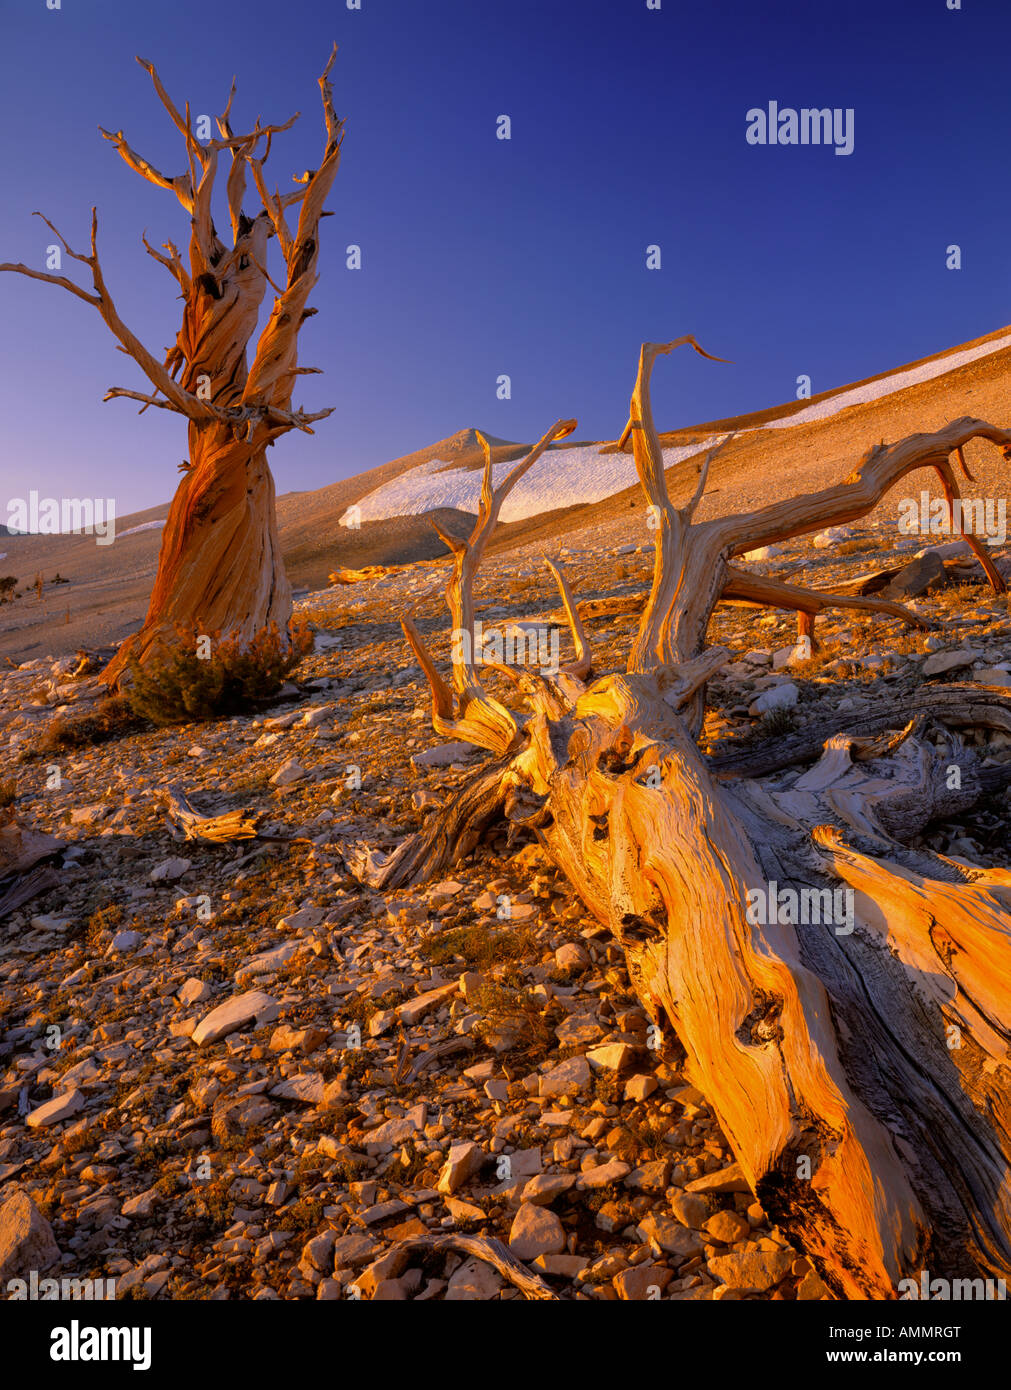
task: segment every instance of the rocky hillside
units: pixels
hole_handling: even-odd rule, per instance
[[[616,946],[526,837],[498,833],[444,881],[387,896],[362,889],[349,869],[357,855],[386,853],[486,755],[466,745],[443,746],[431,735],[428,692],[395,620],[411,602],[440,662],[449,656],[444,609],[427,591],[432,571],[400,573],[344,593],[310,592],[298,605],[317,629],[317,648],[273,709],[225,721],[131,733],[108,742],[60,747],[60,721],[88,707],[97,689],[51,649],[0,676],[3,799],[16,824],[51,835],[52,887],[0,918],[0,1185],[0,1273],[8,1279],[39,1263],[57,1274],[116,1278],[120,1296],[145,1298],[376,1299],[828,1299],[800,1241],[786,1239],[748,1189],[704,1098],[681,1073],[679,1056],[658,1054]],[[875,614],[837,611],[818,620],[822,647],[810,660],[796,647],[794,618],[724,605],[712,634],[734,657],[713,683],[707,746],[759,754],[764,740],[947,678],[1011,685],[1009,608],[950,547],[890,581],[933,628],[925,633]],[[580,600],[637,595],[648,583],[651,547],[642,515],[615,512],[609,523],[571,531],[561,552]],[[753,567],[823,589],[911,558],[919,540],[895,557],[894,512],[888,522],[791,542]],[[535,535],[491,556],[478,587],[485,624],[531,619],[550,626],[558,602]],[[931,830],[931,848],[988,865],[1007,862],[1010,817],[1004,800]],[[256,837],[225,845],[176,838],[165,817],[173,787],[206,816],[245,808],[260,815]],[[622,666],[634,615],[589,621],[599,671]],[[1011,736],[975,734],[989,761],[1011,760]]]

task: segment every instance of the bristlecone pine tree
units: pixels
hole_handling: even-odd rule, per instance
[[[896,1298],[903,1278],[1011,1275],[1011,872],[975,868],[909,845],[928,822],[963,811],[1011,777],[1008,765],[986,767],[953,729],[979,725],[1011,732],[1011,702],[1003,689],[970,684],[925,687],[900,706],[882,699],[870,714],[717,758],[699,751],[707,679],[730,655],[705,643],[712,609],[725,598],[797,610],[809,636],[820,608],[879,605],[747,576],[730,563],[735,554],[865,515],[906,473],[934,468],[948,497],[959,495],[950,457],[976,437],[1010,453],[1011,432],[972,418],[869,450],[846,482],[748,513],[693,524],[709,461],[687,506],[671,505],[650,406],[649,383],[655,358],[691,338],[664,345],[644,344],[631,406],[630,430],[638,476],[657,521],[654,577],[624,673],[593,675],[591,647],[565,577],[554,570],[574,639],[576,661],[553,678],[501,667],[527,705],[520,715],[485,690],[474,657],[473,579],[505,495],[550,443],[576,423],[561,420],[496,487],[488,457],[478,521],[467,544],[445,537],[456,558],[447,598],[453,626],[472,639],[456,642],[451,686],[442,678],[409,615],[401,623],[432,688],[435,730],[483,746],[495,753],[454,799],[388,856],[360,853],[354,867],[364,880],[386,889],[423,880],[468,855],[497,816],[529,829],[624,950],[633,987],[690,1080],[704,1092],[753,1190],[774,1219],[796,1235],[832,1292],[843,1298]],[[852,931],[828,904],[852,907]],[[775,890],[782,911],[762,911]]]
[[[131,148],[122,132],[101,131],[131,168],[148,181],[174,193],[191,219],[188,270],[173,242],[164,243],[165,255],[144,241],[146,249],[177,281],[184,304],[181,328],[163,363],[147,350],[121,320],[103,276],[97,249],[97,212],[92,208],[90,255],[77,254],[45,217],[70,257],[90,267],[94,294],[64,277],[9,263],[0,268],[59,285],[97,309],[123,350],[138,363],[154,390],[150,394],[113,386],[104,398],[127,397],[181,414],[188,420],[188,456],[164,531],[156,579],[143,629],[121,648],[102,676],[112,686],[122,677],[131,652],[143,665],[182,631],[246,639],[275,623],[283,636],[291,617],[291,592],[282,561],[276,525],[274,487],[264,450],[292,428],[312,434],[311,423],[333,413],[328,409],[311,414],[291,406],[296,377],[318,369],[297,366],[297,338],[303,322],[317,311],[306,304],[317,279],[319,221],[340,162],[343,128],[334,111],[329,73],[336,55],[336,44],[319,81],[327,139],[320,165],[294,180],[305,186],[289,193],[270,192],[263,170],[275,135],[289,129],[297,118],[236,135],[229,124],[235,82],[218,123],[220,137],[202,141],[195,137],[188,104],[184,118],[167,94],[152,63],[138,58],[186,145],[187,171],[169,178]],[[232,245],[221,241],[210,208],[220,155],[230,155],[226,191]],[[276,236],[286,267],[283,287],[276,284],[266,268],[268,240]],[[268,284],[275,302],[248,364],[247,353]],[[242,211],[248,170],[262,206],[252,218]],[[291,231],[287,214],[297,206],[297,226]]]

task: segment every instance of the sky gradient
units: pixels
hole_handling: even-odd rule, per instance
[[[801,373],[821,392],[973,338],[1008,323],[1011,111],[998,72],[987,74],[980,57],[1011,48],[1011,12],[1005,0],[976,0],[954,13],[940,0],[884,0],[874,5],[804,0],[678,0],[650,12],[644,0],[369,0],[350,12],[342,0],[144,5],[128,0],[65,0],[56,12],[39,0],[2,0],[0,259],[43,268],[51,233],[31,212],[41,209],[77,249],[86,249],[91,204],[99,206],[99,253],[121,317],[158,356],[174,339],[181,307],[173,279],[144,252],[140,236],[187,246],[188,222],[176,199],[133,174],[96,128],[123,129],[132,146],[169,174],[183,171],[184,149],[134,54],[153,60],[176,103],[216,117],[236,74],[235,128],[303,113],[293,130],[277,138],[267,169],[286,192],[291,175],[317,163],[324,143],[317,79],[334,38],[340,50],[333,74],[337,112],[348,120],[343,159],[321,230],[320,282],[309,301],[320,310],[300,335],[300,362],[326,374],[302,379],[295,404],[336,409],[312,437],[289,433],[270,455],[278,492],[315,488],[422,447],[471,424],[507,439],[534,440],[560,415],[579,418],[578,438],[614,438],[624,425],[639,344],[691,332],[732,367],[681,354],[655,375],[654,414],[666,430],[792,400]],[[56,287],[5,274],[0,277],[0,521],[9,496],[115,497],[119,516],[169,500],[186,447],[182,417],[101,398],[109,385],[148,389],[139,369],[120,352],[95,310]],[[854,153],[837,157],[831,148],[749,146],[746,112],[768,106],[853,108]],[[361,245],[363,269],[346,269],[345,246]],[[646,246],[661,246],[662,270],[646,269]],[[961,246],[963,269],[946,269],[948,245]],[[496,140],[496,119],[510,116],[512,140]],[[499,375],[511,376],[511,400],[496,398]],[[64,271],[90,288],[86,266]]]

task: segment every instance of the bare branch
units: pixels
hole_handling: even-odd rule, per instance
[[[435,668],[434,662],[410,617],[401,618],[403,630],[429,682],[433,698],[433,727],[443,735],[463,738],[503,754],[514,743],[519,731],[519,721],[509,710],[485,691],[476,669],[480,658],[476,648],[473,591],[473,582],[488,539],[497,522],[502,503],[518,481],[554,440],[570,434],[576,425],[576,420],[559,420],[509,473],[496,489],[492,482],[492,449],[483,435],[478,436],[485,454],[485,467],[478,516],[469,540],[464,542],[444,531],[433,519],[433,525],[455,558],[445,597],[452,623],[452,692]],[[587,654],[585,640],[569,594],[568,603],[577,649],[577,665]],[[556,575],[565,598],[567,586],[557,570]]]
[[[21,263],[1,263],[0,272],[6,271],[19,273],[31,278],[57,285],[65,289],[79,298],[96,307],[100,305],[99,297],[90,294],[65,277],[34,270]]]
[[[464,706],[470,700],[480,698],[483,692],[474,668],[474,628],[473,581],[481,562],[486,544],[497,523],[502,504],[515,485],[554,440],[567,436],[575,429],[576,420],[558,420],[525,457],[514,466],[497,488],[492,485],[492,449],[483,435],[477,435],[486,456],[478,516],[470,537],[466,543],[452,541],[439,532],[454,551],[456,562],[446,596],[455,630],[467,635],[463,645],[468,648],[454,664],[454,687]]]
[[[150,245],[146,238],[146,231],[142,236],[142,241],[148,253],[168,270],[178,282],[184,295],[188,295],[191,287],[190,277],[182,263],[179,251],[171,241],[162,244],[169,253],[166,257]]]
[[[880,444],[868,450],[848,479],[827,489],[774,503],[748,514],[733,514],[696,525],[693,533],[713,540],[733,555],[833,525],[845,524],[866,515],[903,476],[920,468],[933,468],[944,479],[945,468],[951,477],[948,455],[974,438],[987,439],[1011,458],[1011,431],[968,416],[951,422],[934,433],[912,434],[891,445]]]
[[[565,673],[585,682],[592,669],[592,652],[566,576],[563,569],[547,558],[545,562],[555,579],[561,595],[563,606],[570,628],[575,646],[576,660],[564,668]]]
[[[1007,585],[986,547],[975,534],[966,530],[962,513],[960,508],[959,513],[959,533],[978,559],[995,592],[1006,592]],[[961,494],[949,458],[942,463],[935,464],[935,470],[939,477],[952,521],[955,516],[954,503],[961,500]],[[971,478],[962,457],[962,466],[967,476]],[[956,452],[961,455],[961,446]]]
[[[653,420],[650,396],[650,380],[655,359],[683,345],[690,345],[696,352],[712,360],[725,361],[705,352],[690,334],[666,344],[643,344],[630,407],[629,424],[623,439],[631,432],[636,467],[647,501],[653,509],[656,532],[653,583],[628,662],[629,672],[645,672],[677,663],[677,653],[672,633],[672,614],[684,581],[685,550],[692,517],[704,490],[709,459],[705,465],[694,498],[682,512],[673,507],[667,490],[662,451]]]
[[[125,388],[112,387],[108,389],[102,400],[107,401],[113,398],[122,397],[134,399],[145,403],[137,414],[142,414],[150,405],[178,412],[178,407],[171,402],[154,396],[148,395]]]
[[[188,119],[184,121],[178,110],[167,93],[153,64],[138,56],[136,60],[150,75],[157,93],[173,122],[186,141],[191,156],[195,156],[202,165],[205,161],[205,151],[193,135]]]
[[[278,194],[272,195],[267,188],[262,173],[262,160],[250,157],[248,162],[257,192],[274,228],[282,253],[287,261],[293,240],[284,215],[283,201]],[[299,193],[299,202],[303,195]]]
[[[98,128],[103,138],[112,142],[128,166],[148,181],[158,186],[175,193],[180,203],[188,213],[192,214],[193,206],[193,186],[190,176],[185,174],[174,177],[166,176],[133,150],[125,138],[122,130],[113,134],[100,126]]]
[[[91,255],[75,253],[48,219],[42,217],[63,243],[72,258],[88,265],[91,270],[95,294],[90,294],[64,277],[34,271],[22,265],[3,264],[0,270],[9,270],[58,285],[97,308],[124,351],[136,361],[152,383],[178,411],[192,419],[209,418],[212,413],[211,407],[186,391],[175,382],[166,369],[144,346],[120,319],[102,273],[97,251],[97,210],[93,207],[91,229]]]
[[[242,230],[242,202],[245,190],[245,177],[247,164],[260,138],[266,137],[268,153],[272,134],[288,130],[298,118],[299,112],[283,124],[261,127],[258,118],[254,130],[248,134],[236,136],[231,128],[229,116],[236,89],[234,76],[224,113],[218,119],[218,127],[223,139],[210,142],[209,148],[230,150],[232,158],[226,189],[229,212],[233,235],[233,244],[238,244]],[[266,152],[260,164],[266,159]]]
[[[826,609],[851,608],[882,613],[899,618],[911,626],[927,629],[931,626],[925,619],[900,603],[885,599],[837,594],[791,585],[775,579],[750,573],[728,564],[725,568],[725,579],[720,598],[721,602],[737,603],[790,609],[813,617]],[[813,631],[806,629],[807,635],[813,637]]]
[[[290,371],[296,365],[297,337],[305,314],[308,297],[316,282],[316,267],[319,252],[318,227],[324,204],[339,167],[344,125],[336,115],[329,75],[338,50],[335,44],[319,81],[327,136],[324,158],[318,168],[308,174],[300,209],[298,227],[293,240],[289,234],[283,212],[284,204],[278,193],[272,197],[267,191],[256,161],[250,160],[258,191],[275,228],[287,263],[287,288],[277,301],[260,338],[244,391],[244,400],[259,397],[284,407],[290,399]]]
[[[964,476],[970,481],[975,482],[976,480],[974,476],[969,469],[965,459],[963,447],[959,446],[955,451],[956,456]]]

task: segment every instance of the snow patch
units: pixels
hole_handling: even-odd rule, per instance
[[[1011,333],[1001,338],[890,375],[879,380],[867,383],[824,400],[782,419],[769,422],[764,428],[780,429],[827,418],[850,406],[867,403],[919,383],[936,378],[979,358],[995,352],[1011,344]]]
[[[160,519],[138,525],[123,531],[117,532],[117,538],[121,538],[136,533],[143,532],[164,527],[166,523],[166,519]]]
[[[500,515],[501,522],[519,521],[544,512],[578,504],[593,503],[636,484],[637,478],[633,457],[620,453],[601,454],[599,445],[595,445],[547,451],[528,471],[504,501]],[[359,502],[355,513],[345,512],[340,519],[341,525],[419,514],[438,508],[453,508],[477,514],[482,482],[482,469],[446,469],[446,461],[432,459],[374,491]],[[716,444],[718,436],[697,444],[663,450],[664,466],[670,467]],[[497,486],[513,467],[515,461],[493,465],[493,481]]]
[[[505,499],[499,519],[508,523],[572,505],[594,503],[636,484],[637,477],[632,456],[619,453],[601,454],[599,445],[547,450]],[[447,461],[432,459],[369,494],[341,516],[339,525],[356,527],[362,522],[419,514],[439,508],[454,508],[477,515],[483,472],[477,469],[447,469]],[[930,380],[1011,345],[1011,334],[841,392],[779,420],[767,422],[761,429],[784,429],[829,417],[849,407],[874,401],[923,381]],[[727,435],[711,436],[692,445],[662,450],[666,469],[723,441]],[[505,462],[493,466],[493,482],[500,483],[515,463]]]

